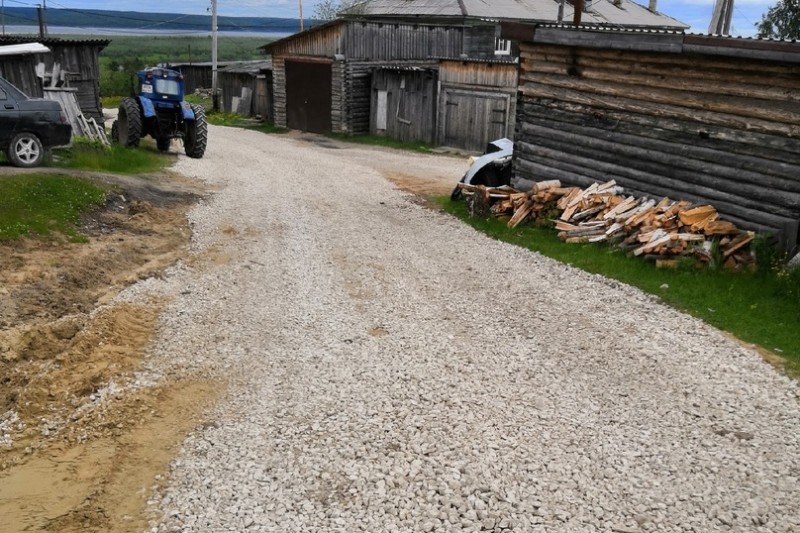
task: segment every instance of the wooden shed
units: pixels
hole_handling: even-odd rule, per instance
[[[259,61],[246,61],[231,63],[218,71],[218,86],[221,91],[221,102],[223,111],[252,116],[257,115],[271,122],[273,121],[272,102],[273,81],[272,76],[272,60],[268,59]]]
[[[402,141],[421,141],[432,145],[435,141],[437,79],[437,70],[433,68],[407,67],[383,67],[375,69],[372,78],[372,88],[370,133],[385,136]]]
[[[517,73],[517,61],[510,59],[441,59],[439,66],[438,126],[436,138],[439,145],[471,151],[482,152],[490,141],[505,137],[513,139],[516,111]]]
[[[76,96],[79,106],[86,117],[102,121],[102,108],[100,98],[100,85],[99,53],[111,42],[107,40],[75,40],[55,38],[40,39],[33,36],[0,36],[0,45],[38,42],[48,47],[52,52],[43,54],[0,57],[0,75],[30,96],[40,97],[44,95],[41,79],[36,76],[36,66],[42,62],[44,72],[52,72],[56,63],[65,74],[69,86],[77,89]]]
[[[563,183],[581,185],[614,179],[630,193],[713,204],[726,218],[746,228],[780,234],[787,249],[795,248],[800,219],[800,47],[799,43],[691,35],[675,32],[628,32],[556,26],[527,27],[507,24],[504,34],[521,41],[520,81],[515,144],[514,174],[532,180],[560,179]]]

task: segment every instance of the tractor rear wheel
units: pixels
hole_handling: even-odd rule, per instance
[[[193,121],[184,121],[184,146],[186,155],[193,158],[202,158],[206,149],[207,143],[207,121],[204,108],[198,105],[191,105],[195,118]]]
[[[120,144],[126,147],[134,147],[138,146],[142,135],[142,115],[137,101],[133,98],[128,97],[123,99],[119,107],[117,123],[117,134]]]

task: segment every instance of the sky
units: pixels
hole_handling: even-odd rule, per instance
[[[48,7],[78,9],[103,9],[126,10],[144,12],[163,12],[187,14],[201,14],[210,12],[210,0],[183,0],[179,2],[166,2],[162,0],[119,0],[112,2],[105,0],[2,0],[6,6],[36,6],[44,2]],[[299,2],[303,2],[304,19],[310,17],[318,0],[217,0],[218,11],[219,15],[238,16],[256,16],[286,18],[298,18]],[[691,31],[701,33],[707,32],[715,0],[658,0],[658,11],[691,25]],[[754,25],[760,21],[761,15],[778,0],[734,0],[734,12],[732,22],[732,34],[737,35],[752,36],[755,31]],[[647,6],[648,0],[634,0]]]

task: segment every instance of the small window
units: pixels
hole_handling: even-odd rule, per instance
[[[180,94],[179,82],[177,80],[158,78],[157,77],[154,81],[156,92],[160,94],[163,94],[175,96],[181,95]]]
[[[496,38],[495,41],[495,55],[510,55],[511,51],[511,41],[506,39]]]

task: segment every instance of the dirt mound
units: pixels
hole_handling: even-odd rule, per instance
[[[118,291],[140,279],[156,276],[186,254],[190,235],[186,213],[202,191],[179,176],[161,175],[143,178],[96,176],[90,178],[113,186],[105,205],[85,215],[79,226],[89,243],[72,243],[58,236],[0,243],[0,515],[4,517],[4,531],[140,531],[146,524],[143,514],[147,495],[178,445],[222,387],[203,379],[177,382],[121,393],[117,385],[124,382],[139,368],[164,301],[136,304],[112,302]]]

